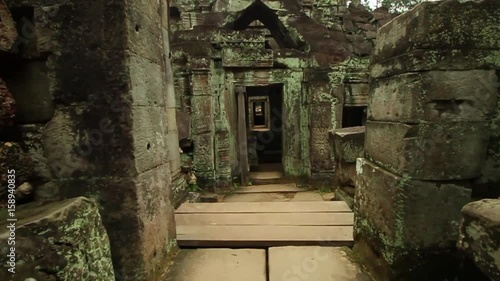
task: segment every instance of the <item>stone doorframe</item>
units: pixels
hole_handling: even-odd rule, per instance
[[[238,142],[237,140],[238,145],[239,163],[241,178],[241,182],[242,186],[249,186],[249,175],[248,150],[247,140],[246,113],[246,105],[245,107],[246,91],[245,86],[239,86],[239,85],[232,88],[234,89],[233,94],[237,94],[237,111],[236,111],[238,122],[237,130]]]
[[[282,95],[282,113],[281,111],[283,125],[282,126],[282,165],[284,166],[285,159],[291,156],[285,148],[286,140],[286,133],[284,124],[287,116],[288,116],[288,110],[284,101],[286,95],[287,87],[286,81],[267,81],[264,83],[260,83],[257,81],[235,81],[230,83],[231,87],[231,94],[236,95],[237,107],[237,111],[236,111],[238,122],[237,134],[238,140],[238,147],[237,152],[239,155],[239,164],[241,176],[241,182],[242,186],[248,186],[250,180],[249,173],[248,150],[248,145],[247,141],[242,142],[239,140],[247,140],[247,128],[246,126],[248,121],[246,117],[246,108],[245,101],[247,97],[246,94],[246,87],[265,86],[269,86],[275,84],[283,84]],[[244,112],[244,114],[240,114],[240,112]]]

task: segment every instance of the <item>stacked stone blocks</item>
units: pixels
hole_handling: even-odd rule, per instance
[[[496,72],[486,60],[482,65],[466,63],[477,49],[481,53],[500,47],[500,41],[494,38],[494,34],[479,34],[469,25],[480,24],[487,30],[500,28],[499,17],[494,16],[493,7],[498,11],[498,3],[491,1],[461,3],[451,0],[438,3],[425,3],[395,19],[379,30],[378,41],[372,56],[371,81],[365,144],[365,158],[357,161],[357,180],[355,200],[355,238],[357,250],[364,258],[378,256],[370,265],[385,268],[378,271],[383,280],[431,280],[428,274],[439,272],[431,277],[436,280],[452,271],[455,265],[454,252],[460,220],[460,209],[471,200],[471,182],[480,177],[485,163],[490,135],[490,121],[496,112],[499,84]],[[448,54],[466,43],[472,51],[470,55],[461,57],[457,54],[430,61],[426,54]],[[412,55],[412,59],[401,62],[401,57]],[[448,22],[453,23],[454,29],[444,28]],[[442,261],[440,267],[436,266],[435,260]]]

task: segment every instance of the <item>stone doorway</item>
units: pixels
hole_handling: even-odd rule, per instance
[[[282,117],[283,107],[283,84],[271,84],[264,86],[246,86],[246,114],[248,138],[248,156],[250,171],[255,172],[264,170],[269,171],[270,167],[273,171],[282,172],[283,146],[283,121]]]

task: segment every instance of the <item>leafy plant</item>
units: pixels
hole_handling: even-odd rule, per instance
[[[193,184],[189,185],[189,190],[192,192],[196,192],[201,191],[201,188],[196,184]]]
[[[320,192],[318,193],[329,193],[333,191],[333,188],[324,186],[320,186],[322,187],[319,187],[318,191]]]

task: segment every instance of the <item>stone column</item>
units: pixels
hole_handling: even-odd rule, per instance
[[[214,147],[215,129],[214,106],[214,99],[210,83],[211,57],[193,57],[190,62],[192,71],[191,78],[191,89],[192,95],[191,99],[192,133],[192,137],[194,145],[193,165],[200,185],[205,186],[213,186],[215,183],[215,160]]]
[[[500,3],[496,1],[466,2],[451,0],[440,2],[427,2],[393,20],[379,30],[377,43],[372,59],[371,82],[365,145],[366,155],[357,162],[357,181],[355,199],[355,249],[381,280],[444,280],[455,273],[458,265],[456,252],[461,208],[471,200],[471,181],[480,177],[485,161],[490,133],[490,119],[494,113],[497,102],[499,86],[496,72],[498,61],[493,59],[500,48],[500,43],[497,39],[500,23]],[[479,27],[489,32],[476,32]]]
[[[314,178],[321,179],[331,179],[334,169],[334,160],[332,148],[330,142],[329,131],[341,127],[343,99],[343,91],[340,89],[342,81],[334,81],[338,83],[332,85],[329,76],[331,69],[322,69],[318,70],[309,70],[306,74],[308,90],[308,100],[310,120],[309,122],[310,138],[310,146],[311,168]]]
[[[165,269],[169,255],[175,251],[175,228],[171,199],[171,164],[175,166],[175,159],[169,163],[168,143],[175,139],[175,132],[167,127],[173,117],[167,109],[166,96],[173,96],[172,89],[165,81],[165,73],[171,66],[166,62],[164,44],[168,44],[165,31],[168,14],[159,14],[167,10],[166,1],[146,2],[137,0],[125,1],[84,1],[72,0],[56,5],[47,6],[47,1],[22,0],[7,0],[8,5],[23,11],[33,8],[33,28],[29,43],[30,50],[48,57],[46,63],[48,85],[47,89],[54,104],[54,114],[49,116],[47,124],[41,128],[40,145],[44,162],[50,169],[51,180],[46,188],[58,199],[82,196],[95,198],[99,204],[102,220],[110,239],[112,259],[116,280],[155,280]]]
[[[186,182],[183,173],[181,173],[181,156],[179,148],[179,135],[177,125],[177,110],[176,89],[175,84],[171,54],[169,31],[169,26],[168,15],[169,11],[166,6],[162,11],[161,21],[161,30],[163,41],[163,53],[164,62],[162,65],[162,70],[164,77],[165,100],[167,128],[167,141],[166,145],[168,153],[167,156],[172,178],[172,201],[177,207],[186,196],[188,191]]]

